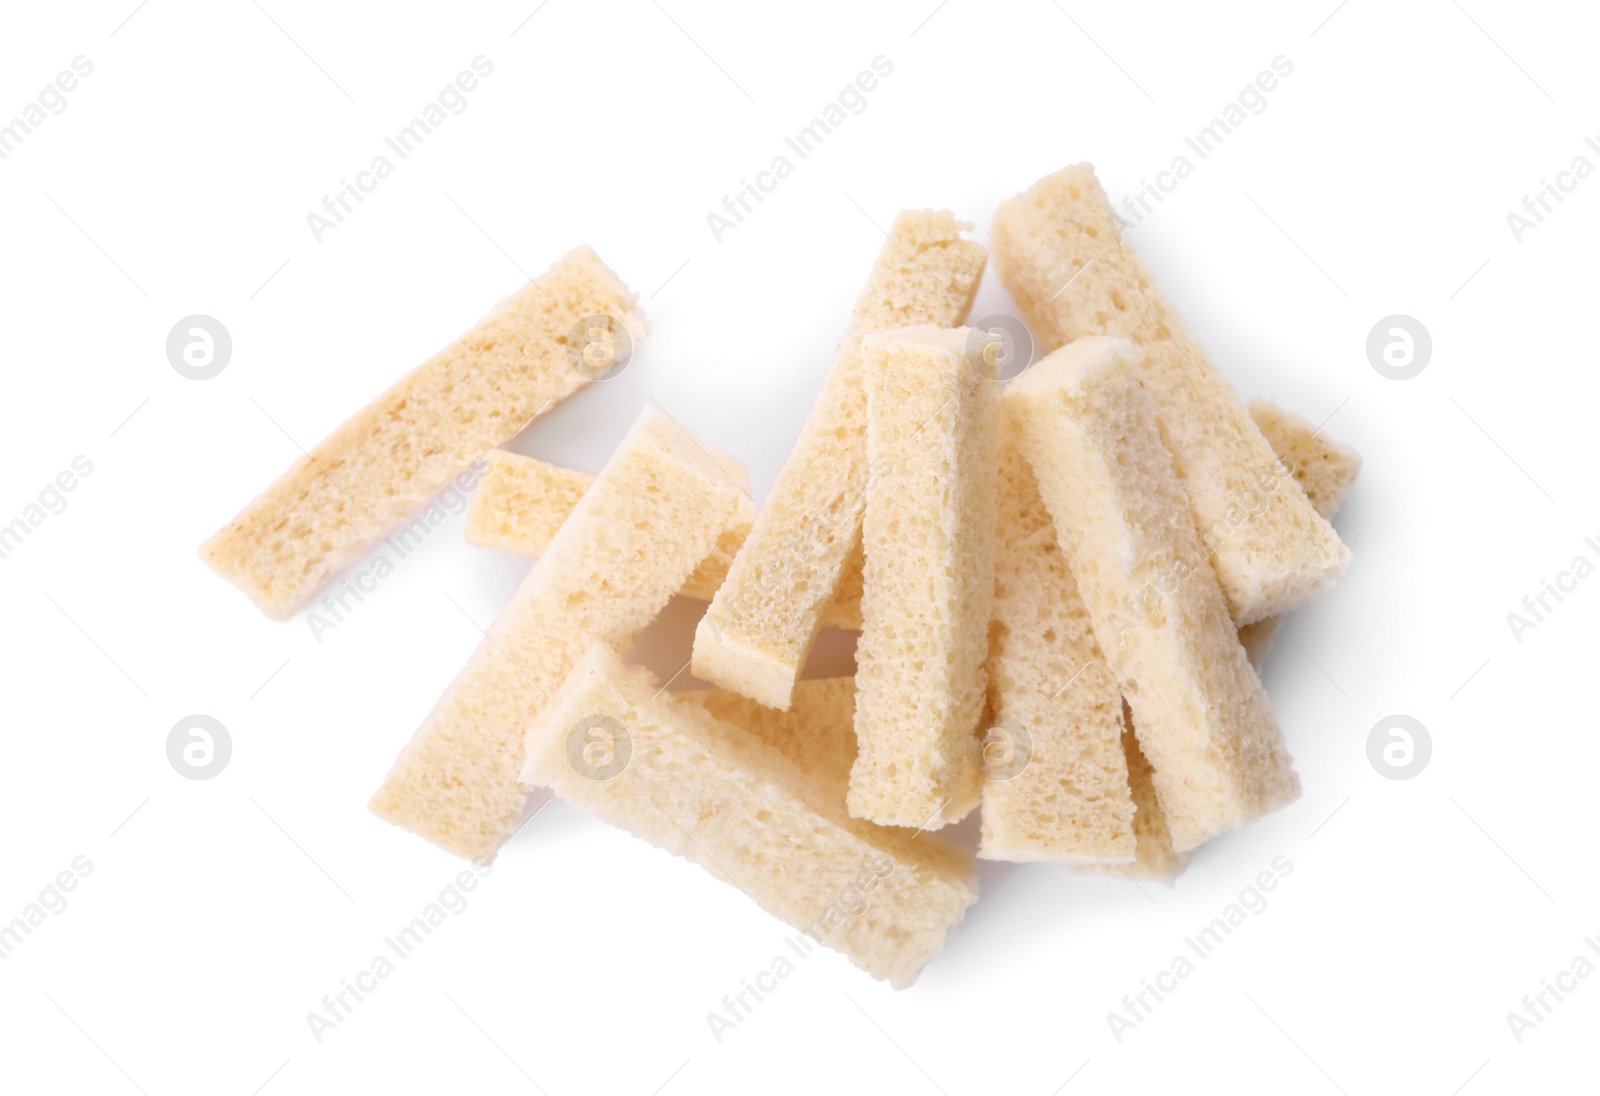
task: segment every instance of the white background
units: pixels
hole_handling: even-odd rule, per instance
[[[1253,1092],[1481,1093],[1591,1087],[1600,977],[1588,979],[1518,1044],[1505,1017],[1600,935],[1594,853],[1596,579],[1587,580],[1518,644],[1505,618],[1600,534],[1592,487],[1595,265],[1600,179],[1589,179],[1519,244],[1505,217],[1599,133],[1593,18],[1578,5],[1489,2],[1096,5],[1081,0],[756,6],[649,0],[367,5],[123,2],[7,7],[0,30],[0,120],[11,118],[80,53],[95,70],[0,166],[4,397],[0,404],[0,524],[12,520],[79,454],[94,470],[0,567],[6,679],[0,922],[17,915],[78,855],[94,865],[69,900],[0,964],[0,1086],[17,1091],[207,1093],[264,1091],[1110,1093],[1179,1085]],[[465,546],[456,517],[319,644],[304,620],[272,624],[198,561],[195,548],[306,447],[576,243],[589,242],[641,295],[655,332],[626,374],[560,405],[515,446],[594,472],[649,397],[750,466],[758,495],[769,487],[810,406],[854,298],[898,208],[951,207],[985,234],[996,203],[1070,161],[1093,160],[1114,199],[1140,186],[1281,53],[1294,71],[1131,238],[1240,394],[1273,396],[1362,451],[1366,467],[1338,522],[1356,563],[1334,592],[1293,619],[1265,677],[1305,784],[1301,802],[1202,850],[1175,887],[986,864],[982,898],[915,988],[896,994],[829,952],[810,958],[719,1045],[704,1017],[778,954],[786,928],[687,864],[554,803],[508,847],[470,901],[319,1044],[305,1021],[453,878],[458,862],[364,809],[389,764],[510,595],[527,563]],[[316,243],[305,218],[480,53],[494,74],[338,228]],[[1294,871],[1239,931],[1119,1044],[1105,1019],[1280,854]],[[880,54],[894,72],[738,229],[716,243],[705,218]],[[189,713],[211,714],[232,732],[232,763],[212,781],[183,780],[165,757],[167,731]],[[1412,714],[1432,732],[1432,763],[1411,781],[1386,780],[1367,762],[1367,732],[1389,713]],[[226,323],[235,353],[216,380],[186,381],[165,360],[168,329],[195,312]],[[1416,380],[1381,378],[1364,353],[1372,325],[1397,312],[1427,324],[1435,354]],[[668,671],[685,656],[694,611],[677,605],[654,636]],[[991,270],[973,316],[1013,311]]]

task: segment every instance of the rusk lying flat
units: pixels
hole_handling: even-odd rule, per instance
[[[923,326],[870,335],[861,344],[868,398],[867,456],[873,467],[884,469],[880,485],[868,497],[862,533],[865,557],[862,633],[857,648],[855,731],[860,751],[851,778],[848,802],[851,815],[883,824],[933,829],[961,819],[976,805],[981,788],[976,735],[984,710],[987,633],[993,607],[999,393],[993,371],[978,342],[983,333]]]
[[[469,544],[537,558],[590,484],[594,477],[499,448],[488,454],[489,473],[483,478],[473,497],[464,534]],[[730,530],[686,582],[680,594],[702,601],[710,601],[727,575],[730,564],[749,533],[748,526]],[[860,631],[861,560],[858,552],[848,559],[837,593],[823,614],[822,625]]]
[[[870,974],[900,987],[910,984],[977,896],[970,858],[942,842],[849,817],[836,790],[745,730],[661,692],[648,670],[623,664],[611,648],[596,644],[579,662],[529,731],[523,780],[552,788],[558,796],[623,829],[699,865],[716,877],[733,884],[766,910],[817,943],[837,949]]]
[[[1050,355],[1011,383],[1005,397],[1094,628],[1097,640],[1130,706],[1140,746],[1154,768],[1154,779],[1177,851],[1185,851],[1297,798],[1300,785],[1256,674],[1250,666],[1187,509],[1183,488],[1158,429],[1155,410],[1138,369],[1140,352],[1126,339],[1083,338]]]
[[[841,585],[841,572],[858,545],[863,509],[874,478],[866,456],[866,395],[862,378],[860,339],[871,332],[918,324],[953,326],[964,321],[981,279],[987,252],[979,245],[960,238],[960,224],[947,212],[902,212],[895,221],[818,398],[786,464],[762,506],[754,528],[696,630],[691,671],[704,680],[779,709],[788,707],[792,686],[813,643],[825,609]]]
[[[273,619],[289,619],[323,585],[486,452],[513,437],[534,417],[590,382],[570,358],[572,333],[591,318],[637,345],[645,330],[635,297],[588,247],[580,246],[501,304],[486,320],[406,376],[330,434],[200,548],[201,557]],[[603,349],[615,346],[605,334],[593,344]]]
[[[1001,437],[994,608],[987,665],[991,726],[985,752],[980,858],[1015,861],[1126,862],[1135,857],[1135,808],[1122,741],[1123,704],[1120,686],[1106,664],[1031,469],[1019,447],[1015,424],[1005,421]]]
[[[1028,191],[1002,204],[994,219],[990,242],[1001,277],[1045,349],[1052,350],[1082,336],[1106,335],[1130,338],[1145,351],[1143,368],[1166,441],[1235,622],[1243,624],[1281,613],[1308,601],[1347,568],[1350,553],[1296,485],[1277,471],[1273,452],[1235,394],[1189,334],[1122,235],[1119,223],[1090,166],[1082,163],[1040,180]]]
[[[513,830],[527,797],[517,781],[527,727],[580,655],[596,641],[620,646],[651,621],[726,531],[753,520],[753,505],[729,477],[744,475],[742,466],[709,449],[662,413],[648,406],[536,563],[472,657],[401,754],[370,806],[376,814],[466,858],[489,858]]]

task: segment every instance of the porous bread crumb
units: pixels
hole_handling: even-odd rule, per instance
[[[466,858],[490,858],[510,834],[527,800],[517,781],[526,729],[580,655],[596,640],[621,647],[656,616],[727,529],[753,519],[753,504],[728,474],[738,463],[715,453],[654,407],[649,405],[533,567],[473,655],[399,757],[369,806],[376,814]]]
[[[1156,412],[1139,371],[1140,352],[1126,339],[1092,337],[1079,340],[1043,359],[1010,384],[1005,397],[1094,628],[1097,640],[1131,708],[1140,746],[1149,760],[1176,851],[1184,851],[1294,800],[1300,784],[1255,672],[1250,666],[1192,522],[1183,491],[1157,427]]]
[[[700,678],[779,709],[787,708],[792,686],[815,639],[825,607],[836,597],[845,563],[857,550],[865,501],[875,478],[866,456],[866,395],[862,380],[861,339],[869,333],[918,324],[952,326],[965,321],[988,257],[984,247],[959,237],[963,227],[949,212],[905,211],[897,216],[816,402],[788,460],[762,506],[754,528],[696,630],[691,671]]]
[[[1010,752],[984,766],[980,858],[1016,861],[1126,862],[1135,856],[1135,808],[1122,741],[1123,705],[1119,684],[1107,666],[1031,470],[1019,446],[1015,425],[1003,414],[999,469],[994,613],[991,621],[987,670],[993,748]]]
[[[1144,374],[1160,417],[1160,427],[1234,620],[1241,625],[1292,609],[1330,585],[1348,566],[1349,552],[1291,478],[1278,474],[1272,450],[1229,385],[1190,335],[1121,232],[1117,218],[1090,165],[1077,164],[1045,178],[999,207],[991,228],[990,244],[1000,276],[1045,350],[1052,351],[1080,337],[1105,335],[1129,338],[1144,351]]]
[[[977,897],[971,858],[937,839],[879,826],[848,816],[834,788],[755,736],[659,689],[647,669],[623,665],[615,651],[598,643],[578,662],[528,733],[524,781],[553,789],[561,798],[634,835],[698,864],[804,935],[793,940],[807,950],[815,942],[840,951],[869,974],[899,987],[910,985]],[[591,764],[585,751],[599,737],[603,767]]]
[[[984,709],[987,633],[993,605],[999,393],[996,381],[970,330],[917,326],[871,335],[861,345],[868,396],[867,458],[885,471],[868,497],[863,528],[864,559],[863,628],[857,648],[856,732],[859,750],[848,797],[851,814],[883,824],[933,829],[960,820],[976,805],[981,787],[976,734]]]
[[[1170,832],[1155,786],[1153,769],[1139,747],[1130,716],[1125,724],[1121,737],[1121,745],[1125,754],[1132,800],[1135,806],[1133,825],[1137,845],[1135,859],[1130,863],[1075,864],[1075,869],[1086,874],[1119,876],[1134,880],[1149,879],[1171,883],[1187,866],[1190,854],[1174,851]]]
[[[1359,454],[1351,447],[1335,440],[1307,420],[1268,400],[1258,398],[1249,402],[1248,408],[1253,420],[1280,459],[1285,463],[1313,506],[1322,517],[1330,520],[1343,502],[1359,473],[1362,461]]]
[[[1360,457],[1350,448],[1323,436],[1311,423],[1268,401],[1255,399],[1248,408],[1279,457],[1292,466],[1292,471],[1322,515],[1330,519],[1347,493],[1359,469]],[[1122,735],[1133,802],[1136,807],[1134,826],[1137,837],[1137,855],[1134,865],[1086,866],[1085,871],[1169,881],[1185,869],[1189,857],[1172,849],[1171,836],[1155,790],[1151,768],[1138,746],[1130,714],[1125,714],[1127,722]],[[1238,633],[1253,666],[1260,668],[1276,628],[1276,617],[1243,626]]]
[[[463,539],[474,546],[518,553],[534,557],[540,554],[593,481],[592,476],[501,449],[494,449],[485,457],[489,469],[477,485],[467,516]]]
[[[480,482],[468,512],[464,539],[475,546],[512,552],[535,558],[541,553],[594,478],[589,475],[498,448],[488,455],[489,472]],[[680,590],[681,595],[709,602],[726,577],[733,558],[750,532],[748,525],[729,529]],[[838,590],[822,616],[822,625],[860,631],[861,561],[859,547],[847,560]]]
[[[579,247],[500,304],[492,314],[339,426],[201,547],[201,558],[245,592],[269,618],[287,620],[326,583],[487,451],[515,436],[528,422],[591,381],[571,361],[569,339],[582,320],[602,315],[619,339],[636,345],[645,332],[635,296],[588,247]]]
[[[1354,449],[1330,438],[1306,420],[1267,400],[1255,399],[1248,406],[1252,417],[1279,457],[1285,463],[1319,514],[1328,520],[1333,517],[1359,474],[1361,459]],[[1243,626],[1238,633],[1252,664],[1259,670],[1272,646],[1277,630],[1277,617],[1271,617]]]
[[[838,803],[843,807],[851,769],[858,751],[854,728],[855,680],[852,676],[801,680],[796,681],[789,710],[780,711],[723,689],[707,689],[674,694],[678,702],[700,706],[717,718],[736,725],[755,735],[836,793]]]

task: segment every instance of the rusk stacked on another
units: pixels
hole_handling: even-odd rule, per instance
[[[787,708],[791,689],[820,626],[824,609],[835,596],[846,562],[857,549],[866,497],[876,476],[865,455],[867,404],[862,372],[861,339],[872,332],[919,324],[953,326],[965,321],[988,257],[982,246],[960,238],[962,226],[949,212],[907,211],[896,218],[815,405],[746,542],[696,631],[692,669],[698,677],[776,708]]]
[[[1273,452],[1234,392],[1189,334],[1122,235],[1120,224],[1090,166],[1082,163],[1040,180],[1029,190],[1002,204],[991,226],[991,247],[1002,279],[1045,348],[1050,351],[1084,336],[1122,336],[1142,347],[1150,397],[1160,414],[1160,431],[1184,485],[1193,517],[1235,621],[1243,624],[1287,611],[1309,600],[1344,572],[1350,555],[1326,520],[1315,512],[1301,490],[1278,473]]]
[[[1023,449],[1033,468],[1107,661],[1120,681],[1177,850],[1184,851],[1296,799],[1300,787],[1258,678],[1248,662],[1189,513],[1183,484],[1174,471],[1138,366],[1140,352],[1126,339],[1083,338],[1048,356],[1012,383],[1004,398],[1015,413]]]
[[[995,601],[987,669],[992,728],[986,749],[1003,752],[985,766],[980,857],[1015,861],[1126,862],[1135,857],[1135,808],[1122,741],[1123,705],[1121,690],[1102,654],[1078,590],[1008,411],[1000,444]]]
[[[971,859],[941,841],[850,817],[831,786],[757,737],[710,714],[704,706],[677,702],[641,667],[624,666],[614,650],[597,643],[582,657],[527,734],[524,781],[551,788],[562,798],[701,867],[742,890],[763,908],[825,946],[837,949],[870,974],[902,987],[910,984],[977,897]],[[598,771],[580,759],[594,737],[603,738],[605,766]]]
[[[653,619],[724,534],[753,520],[753,505],[730,476],[743,477],[743,469],[726,456],[716,455],[657,409],[647,406],[608,464],[566,520],[470,660],[402,753],[370,805],[376,814],[466,858],[490,858],[514,828],[527,796],[517,782],[525,731],[581,653],[597,640],[621,646]]]
[[[498,448],[488,455],[489,473],[482,479],[470,505],[464,537],[472,545],[535,557],[541,554],[574,505],[593,480],[592,476]],[[733,559],[750,531],[743,526],[729,530],[678,592],[699,601],[710,601],[725,579]],[[822,625],[860,631],[861,556],[859,550],[847,559],[837,592],[822,614]]]
[[[772,709],[727,690],[711,689],[675,694],[677,702],[700,706],[716,718],[741,727],[768,744],[837,793],[838,804],[845,804],[851,768],[858,752],[854,729],[855,677],[835,677],[796,681],[789,710]]]

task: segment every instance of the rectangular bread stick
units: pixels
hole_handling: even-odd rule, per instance
[[[995,600],[987,668],[991,722],[985,748],[980,858],[1014,861],[1127,862],[1135,856],[1135,808],[1122,741],[1123,704],[1120,686],[1106,663],[1030,467],[1008,414],[1002,424],[995,565]]]
[[[487,455],[489,470],[477,487],[468,513],[464,536],[469,544],[534,557],[540,555],[594,477],[498,448]],[[750,532],[747,525],[728,530],[711,554],[687,580],[680,594],[708,603],[726,577],[733,558]],[[860,631],[860,550],[848,559],[836,595],[823,614],[822,625]]]
[[[1321,515],[1330,519],[1350,487],[1360,467],[1360,457],[1349,447],[1322,436],[1312,424],[1268,401],[1256,400],[1249,404],[1250,412],[1279,457],[1288,466]],[[1097,874],[1122,875],[1137,879],[1171,879],[1185,870],[1189,856],[1175,851],[1154,784],[1151,766],[1140,750],[1129,715],[1122,736],[1132,798],[1136,808],[1134,823],[1138,850],[1133,864],[1085,866],[1084,870]],[[1275,629],[1276,617],[1239,628],[1239,637],[1253,665],[1259,668]]]
[[[870,332],[917,324],[952,326],[964,321],[981,279],[987,251],[959,235],[962,226],[947,212],[902,212],[895,220],[817,400],[785,466],[763,504],[755,526],[696,630],[691,671],[702,679],[778,709],[787,708],[792,687],[814,641],[824,611],[841,584],[841,572],[858,543],[865,498],[873,482],[866,455],[866,397],[861,374],[860,341]]]
[[[1000,205],[990,238],[1000,276],[1047,352],[1086,335],[1128,337],[1145,351],[1143,370],[1160,417],[1160,429],[1184,485],[1201,536],[1236,623],[1246,624],[1302,605],[1335,580],[1349,564],[1349,552],[1292,481],[1277,472],[1273,452],[1233,391],[1189,334],[1128,243],[1091,166],[1082,163],[1040,180],[1028,191]]]
[[[288,620],[335,574],[362,556],[381,537],[487,451],[515,436],[532,419],[588,383],[594,374],[589,351],[627,356],[645,333],[635,296],[588,248],[580,246],[495,308],[491,315],[338,427],[200,548],[201,559],[243,590],[268,617]]]
[[[1010,384],[1005,398],[1020,428],[1019,434],[1107,662],[1121,684],[1177,850],[1182,852],[1297,798],[1299,783],[1257,677],[1250,666],[1200,542],[1138,366],[1140,352],[1127,340],[1090,336],[1045,357]]]
[[[597,644],[575,667],[528,733],[523,779],[661,848],[694,862],[719,879],[733,884],[768,912],[805,934],[789,941],[801,956],[817,943],[840,951],[869,974],[901,988],[912,983],[977,896],[970,857],[935,839],[881,827],[848,816],[833,788],[755,736],[713,716],[704,708],[661,692],[647,669],[623,665],[614,650]]]
[[[596,641],[622,645],[653,619],[728,529],[753,520],[753,505],[743,491],[743,469],[727,457],[714,453],[661,412],[648,406],[547,547],[469,661],[399,757],[370,806],[376,814],[466,858],[490,858],[513,830],[527,797],[517,781],[526,729],[581,653]]]
[[[976,732],[984,710],[987,637],[993,602],[999,390],[982,345],[994,340],[983,332],[922,326],[870,335],[861,344],[868,398],[867,458],[884,472],[868,496],[863,529],[864,557],[863,628],[857,648],[856,731],[859,753],[851,778],[848,802],[851,814],[883,824],[932,829],[960,820],[976,805],[981,786]]]

